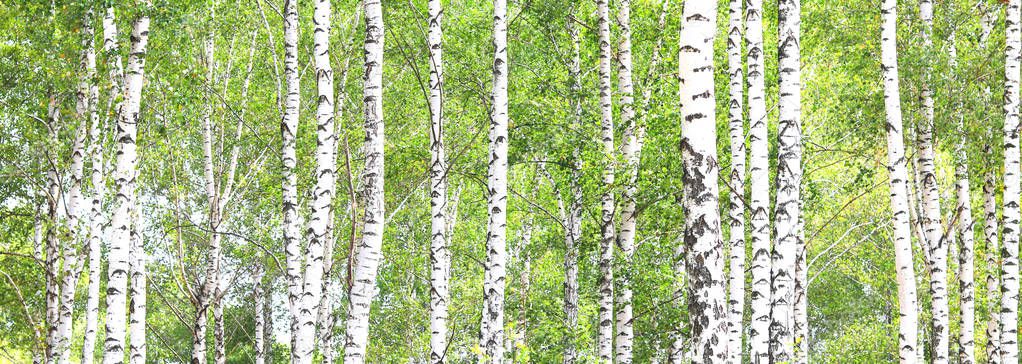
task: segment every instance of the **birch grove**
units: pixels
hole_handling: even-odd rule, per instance
[[[0,362],[25,363],[335,363],[881,363],[1018,363],[1020,198],[1019,83],[1022,78],[1022,0],[895,1],[564,1],[492,2],[283,0],[232,3],[203,0],[165,3],[14,2],[0,9],[0,167]]]

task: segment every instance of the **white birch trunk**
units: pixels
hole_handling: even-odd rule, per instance
[[[1004,125],[1004,158],[1003,231],[1002,235],[1003,243],[1001,252],[1002,258],[1000,333],[1001,341],[1000,354],[1002,363],[1015,363],[1019,361],[1018,344],[1019,267],[1019,223],[1020,215],[1019,206],[1020,190],[1019,146],[1019,93],[1020,59],[1022,55],[1022,36],[1020,36],[1020,0],[1010,0],[1007,6],[1006,26],[1005,71],[1005,99],[1004,111],[1006,115]]]
[[[105,236],[103,229],[106,218],[103,213],[103,203],[106,196],[106,185],[104,148],[105,124],[100,122],[98,109],[99,99],[99,88],[96,81],[92,81],[89,90],[89,156],[92,161],[92,168],[90,172],[90,179],[92,186],[92,199],[89,205],[89,234],[86,249],[88,257],[89,270],[86,291],[85,314],[85,333],[82,344],[82,364],[92,364],[95,358],[96,348],[96,332],[99,328],[99,290],[101,266],[102,244]],[[95,80],[95,53],[90,64],[92,73],[87,72],[90,80]],[[115,42],[111,44],[105,42],[107,30],[105,25],[103,28],[104,48],[116,46]],[[95,49],[95,43],[90,46]]]
[[[613,274],[613,260],[616,235],[615,212],[616,205],[614,188],[615,178],[615,164],[614,131],[612,97],[611,62],[612,56],[609,11],[609,0],[597,0],[599,44],[599,103],[601,114],[601,136],[604,167],[602,179],[601,216],[600,226],[601,234],[599,259],[600,275],[598,286],[599,302],[597,352],[600,363],[610,363],[613,359],[613,317],[614,313]]]
[[[104,364],[113,364],[124,363],[126,340],[125,341],[127,315],[126,311],[130,251],[132,243],[133,224],[131,214],[136,202],[137,154],[136,142],[141,93],[144,81],[144,72],[150,20],[147,15],[143,15],[134,22],[131,36],[132,42],[125,74],[124,103],[118,117],[117,130],[118,151],[116,161],[115,184],[118,190],[114,201],[108,272],[106,330],[106,338],[104,344]]]
[[[898,74],[896,38],[897,30],[897,0],[884,0],[881,9],[882,18],[881,35],[881,67],[884,84],[884,97],[886,116],[888,167],[890,183],[890,194],[895,254],[895,264],[897,272],[899,315],[899,356],[901,364],[916,363],[918,359],[917,352],[917,303],[915,278],[912,255],[911,230],[909,219],[908,181],[901,111]]]
[[[728,326],[728,363],[739,363],[742,356],[744,328],[742,324],[745,302],[745,281],[746,237],[745,233],[746,206],[745,197],[746,159],[745,129],[743,112],[744,104],[744,79],[742,53],[743,24],[742,19],[743,11],[742,0],[729,0],[729,18],[727,48],[729,76],[729,131],[731,158],[729,214],[729,278],[728,289],[729,293],[728,310],[729,319]]]
[[[972,364],[976,362],[975,353],[975,326],[974,247],[974,236],[967,157],[964,120],[959,119],[959,133],[961,138],[957,153],[958,162],[956,168],[957,209],[961,247],[959,253],[960,314],[960,333],[959,337],[960,349],[959,363],[964,364]]]
[[[997,213],[995,172],[987,172],[983,186],[984,206],[984,237],[986,245],[986,254],[987,268],[986,272],[987,296],[987,308],[990,315],[988,319],[986,331],[987,342],[986,347],[986,356],[989,364],[1000,364],[1000,358],[999,352],[1000,344],[999,315],[1000,307],[1000,279],[999,275],[1000,259],[1000,251],[998,235],[998,222]],[[988,139],[983,155],[989,158],[993,155],[993,147]]]
[[[727,357],[727,301],[725,289],[724,252],[719,215],[718,166],[716,144],[713,49],[716,28],[717,2],[694,2],[684,3],[679,61],[682,138],[681,147],[684,174],[683,207],[686,212],[684,241],[687,252],[688,303],[691,327],[692,363],[712,363],[724,361]]]
[[[577,242],[581,239],[582,205],[581,170],[580,143],[576,142],[572,155],[570,180],[569,184],[570,192],[570,199],[565,221],[565,250],[564,265],[565,275],[563,308],[565,315],[565,327],[568,333],[564,339],[563,364],[574,364],[576,359],[575,334],[577,329],[579,296],[577,254]],[[578,10],[578,2],[572,2],[566,25],[572,45],[572,57],[569,66],[569,72],[571,96],[572,117],[571,124],[574,130],[582,130],[582,122],[580,37],[575,17]]]
[[[751,270],[751,316],[749,337],[750,349],[750,359],[753,364],[764,364],[769,362],[770,292],[771,279],[770,274],[770,225],[768,207],[770,199],[768,148],[767,116],[765,103],[762,0],[747,0],[746,5],[746,43],[748,51],[747,56],[748,108],[750,128],[750,194],[752,253]]]
[[[131,246],[129,253],[130,284],[129,291],[131,299],[129,317],[129,364],[146,364],[147,352],[146,329],[147,301],[147,281],[146,258],[139,221],[141,214],[137,201],[133,201],[130,213],[132,217]],[[136,170],[136,183],[139,174]]]
[[[795,343],[794,336],[795,270],[798,251],[802,169],[801,125],[800,38],[800,16],[801,8],[799,0],[780,0],[779,5],[779,97],[778,156],[775,222],[776,236],[771,263],[771,349],[771,362],[793,362]]]
[[[63,199],[63,191],[60,183],[61,177],[57,171],[56,156],[48,152],[45,157],[50,159],[44,162],[49,164],[47,171],[47,190],[48,222],[46,230],[45,259],[45,317],[46,341],[44,358],[46,363],[56,362],[57,346],[59,339],[60,282],[58,282],[60,271],[60,246],[58,233],[60,221],[62,217],[60,204]],[[60,112],[57,99],[51,96],[48,108],[48,144],[51,150],[56,147],[59,132],[60,118]]]
[[[254,315],[254,340],[253,344],[254,360],[254,364],[265,364],[267,360],[265,349],[267,334],[265,330],[266,322],[265,318],[264,301],[268,298],[263,286],[263,274],[262,263],[258,262],[255,268],[253,293]],[[272,339],[272,332],[270,336]]]
[[[286,94],[284,102],[284,110],[281,123],[282,145],[281,157],[283,166],[282,191],[283,236],[286,261],[286,275],[288,290],[289,323],[291,330],[292,361],[297,360],[299,334],[298,329],[298,315],[302,285],[301,267],[302,253],[300,238],[300,223],[297,209],[298,205],[297,178],[295,169],[297,162],[295,140],[299,122],[300,90],[298,68],[298,37],[299,19],[297,5],[298,0],[286,0],[283,8],[284,16],[284,69],[286,88]]]
[[[219,328],[216,312],[220,305],[216,303],[222,251],[221,242],[222,237],[218,232],[221,217],[217,181],[214,174],[213,139],[213,91],[216,74],[214,39],[216,29],[212,26],[215,20],[215,8],[211,2],[210,11],[210,30],[204,46],[204,60],[206,68],[207,99],[202,118],[203,183],[207,206],[207,228],[209,232],[209,250],[204,277],[196,293],[196,306],[193,330],[192,362],[196,364],[206,363],[207,358],[206,352],[207,348],[206,337],[209,308],[214,305],[214,337],[218,338]],[[214,359],[218,359],[219,340],[214,341]]]
[[[620,0],[617,21],[620,31],[617,57],[618,63],[618,85],[620,93],[621,121],[625,126],[621,148],[621,156],[625,163],[626,183],[622,192],[621,226],[617,241],[621,254],[623,267],[619,267],[617,298],[615,345],[615,363],[632,363],[633,330],[632,293],[630,278],[632,274],[632,258],[634,254],[637,222],[636,200],[638,172],[641,158],[641,145],[639,120],[635,117],[632,73],[630,0]]]
[[[429,108],[431,120],[430,137],[430,149],[431,153],[430,172],[432,190],[430,195],[431,215],[431,243],[430,252],[431,274],[430,278],[431,290],[430,317],[430,363],[442,364],[448,360],[447,356],[448,342],[447,336],[448,302],[450,298],[449,280],[450,276],[450,251],[448,245],[448,231],[446,214],[448,209],[446,152],[443,137],[443,87],[442,34],[443,8],[440,0],[428,0],[428,18],[429,76]]]
[[[376,292],[376,279],[378,267],[382,258],[382,243],[385,219],[384,210],[384,122],[382,104],[382,86],[384,27],[380,0],[365,0],[363,4],[366,24],[364,49],[365,59],[364,92],[364,111],[366,136],[364,145],[365,157],[364,188],[366,200],[362,240],[358,247],[350,295],[347,322],[345,354],[344,364],[364,363],[366,359],[366,348],[368,343],[369,317],[371,304]]]
[[[484,267],[484,306],[482,312],[481,333],[482,363],[504,363],[504,306],[507,252],[506,247],[508,136],[508,73],[507,38],[507,7],[506,0],[494,0],[493,45],[494,50],[493,75],[493,87],[491,97],[492,108],[490,118],[489,139],[488,188],[487,203],[489,215],[486,243],[487,256]]]
[[[806,259],[808,254],[805,238],[805,226],[804,219],[800,218],[798,230],[798,239],[796,249],[795,283],[794,322],[795,357],[793,361],[796,364],[808,364],[809,360],[809,345],[808,341],[809,337],[808,333],[809,329],[808,314],[808,267]],[[805,205],[800,201],[803,206]]]

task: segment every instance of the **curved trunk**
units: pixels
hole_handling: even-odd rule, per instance
[[[713,42],[715,37],[717,2],[685,2],[683,14],[679,60],[682,131],[681,149],[684,175],[683,208],[686,212],[684,241],[687,252],[688,303],[691,327],[693,363],[711,363],[724,361],[727,356],[727,333],[726,300],[723,250],[718,203],[718,167],[716,147],[715,109],[713,69]]]
[[[493,75],[489,137],[488,191],[487,202],[489,214],[486,243],[487,256],[484,266],[484,302],[481,327],[481,346],[483,350],[482,363],[504,363],[504,309],[506,262],[507,161],[508,149],[508,86],[507,25],[506,21],[507,9],[506,0],[494,0],[493,46],[494,50]]]
[[[364,97],[365,141],[364,145],[365,157],[364,188],[366,199],[362,239],[358,246],[349,301],[344,362],[349,364],[366,362],[366,349],[368,342],[369,318],[371,304],[376,290],[375,286],[378,267],[382,258],[382,244],[384,228],[384,126],[382,103],[382,87],[384,27],[380,0],[363,0],[365,19],[365,37],[364,50],[365,58]]]
[[[779,103],[777,187],[775,218],[776,239],[771,264],[771,315],[770,334],[772,362],[789,362],[794,360],[794,349],[796,345],[794,334],[795,319],[794,315],[796,262],[798,252],[801,209],[802,153],[801,129],[800,34],[800,15],[801,9],[799,0],[780,0],[779,5]]]
[[[899,351],[900,363],[917,363],[917,303],[915,278],[912,255],[911,236],[911,228],[909,220],[908,177],[906,162],[899,88],[896,39],[897,29],[897,0],[884,0],[881,9],[882,18],[881,35],[881,67],[884,84],[884,98],[886,114],[887,149],[890,187],[890,204],[893,215],[892,219],[895,254],[896,276],[898,284],[899,322]]]

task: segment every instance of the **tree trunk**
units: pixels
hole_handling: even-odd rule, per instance
[[[129,364],[145,364],[147,355],[146,326],[147,304],[147,285],[146,254],[144,249],[139,220],[142,216],[137,201],[131,205],[131,212],[133,224],[131,234],[131,247],[129,253],[130,277],[131,277],[129,290],[131,297],[129,320],[129,336],[130,340],[129,351]],[[136,181],[139,174],[136,170]]]
[[[447,186],[448,188],[446,154],[443,137],[443,86],[442,35],[443,8],[440,0],[428,0],[428,39],[430,75],[429,82],[429,109],[431,118],[430,141],[431,159],[430,163],[431,193],[431,245],[430,252],[431,274],[430,278],[431,288],[430,321],[431,332],[430,341],[430,363],[441,364],[447,361],[448,341],[447,336],[448,302],[450,298],[449,282],[451,261],[447,238],[446,214],[448,207]]]
[[[597,0],[599,43],[599,102],[601,114],[601,137],[603,154],[602,158],[605,165],[602,178],[601,217],[600,227],[601,233],[599,265],[600,269],[599,288],[599,307],[597,352],[600,363],[610,363],[613,358],[613,317],[614,313],[613,274],[613,249],[616,235],[615,218],[615,193],[613,188],[615,181],[615,160],[613,110],[612,100],[611,61],[613,56],[610,43],[609,0]]]
[[[1020,193],[1019,148],[1019,83],[1020,61],[1022,57],[1022,39],[1019,26],[1020,16],[1020,0],[1010,0],[1007,7],[1006,25],[1005,72],[1005,93],[1004,151],[1003,233],[1002,260],[1000,327],[1001,339],[1001,363],[1014,363],[1018,361],[1019,252],[1019,221],[1020,217],[1019,204]]]
[[[959,119],[959,133],[962,138],[959,145],[957,155],[959,159],[956,168],[957,181],[956,185],[957,195],[960,242],[959,269],[960,294],[961,308],[959,341],[960,345],[960,364],[972,364],[976,362],[974,350],[975,311],[974,292],[974,245],[972,213],[968,170],[967,161],[964,120]]]
[[[302,286],[301,267],[300,220],[297,210],[298,204],[295,139],[299,122],[300,90],[298,68],[298,32],[299,22],[297,0],[286,0],[284,6],[284,49],[285,53],[284,66],[286,93],[281,125],[282,143],[282,192],[283,236],[286,260],[286,276],[288,287],[288,300],[290,317],[292,361],[296,361],[299,346],[298,323],[298,314]]]
[[[750,162],[752,251],[751,282],[751,317],[749,338],[750,346],[750,359],[753,364],[764,364],[769,362],[770,290],[771,281],[770,274],[770,226],[768,208],[770,200],[767,117],[765,102],[764,76],[762,0],[748,0],[746,4],[746,33],[748,73],[748,110],[750,121]]]
[[[621,0],[619,4],[619,12],[617,19],[620,31],[617,57],[618,61],[618,85],[620,93],[621,113],[621,122],[625,127],[621,149],[622,158],[626,164],[626,184],[622,192],[621,226],[618,240],[623,266],[618,268],[620,273],[618,279],[615,348],[615,363],[632,363],[633,329],[632,292],[630,279],[632,272],[632,258],[634,254],[637,220],[635,195],[637,191],[637,179],[641,156],[642,141],[639,137],[639,124],[633,106],[633,94],[630,11],[631,4],[630,0]]]
[[[255,356],[254,361],[255,364],[265,364],[267,361],[265,350],[266,343],[265,318],[264,302],[267,298],[263,288],[263,271],[261,262],[258,262],[255,268],[253,293],[254,317],[254,342],[253,351]]]
[[[729,18],[727,47],[729,76],[729,130],[731,157],[729,216],[730,231],[729,242],[729,259],[728,344],[728,363],[739,363],[742,357],[744,327],[742,325],[745,301],[745,270],[746,248],[745,216],[746,212],[745,192],[746,158],[745,130],[743,110],[744,101],[742,47],[743,28],[742,19],[743,9],[741,0],[729,0]]]
[[[672,306],[676,311],[680,311],[685,302],[686,293],[687,267],[686,263],[687,255],[686,245],[684,239],[680,239],[679,244],[675,247],[673,260],[674,278],[674,293],[672,299]],[[686,347],[687,340],[684,334],[686,321],[682,317],[671,336],[671,343],[668,355],[668,363],[673,364],[681,364],[686,363],[685,359],[687,354]]]
[[[987,340],[986,349],[988,363],[999,364],[1000,360],[999,350],[1000,346],[999,314],[1000,306],[1000,279],[999,274],[1000,252],[998,234],[998,220],[997,216],[995,172],[987,171],[983,185],[984,207],[984,236],[986,247],[987,275],[986,279],[987,289],[987,305],[989,316],[986,331]],[[988,140],[984,149],[984,155],[988,158],[993,156],[992,142]]]
[[[486,244],[487,255],[484,267],[484,304],[481,327],[481,346],[483,350],[482,363],[504,363],[503,332],[506,265],[506,235],[508,140],[508,78],[506,0],[494,0],[493,45],[494,49],[493,78],[489,137],[488,190],[487,202],[489,215]]]
[[[581,162],[580,141],[573,139],[575,147],[572,152],[572,156],[569,187],[570,191],[570,198],[565,221],[565,250],[564,267],[565,271],[564,298],[565,327],[568,333],[564,339],[563,364],[574,364],[576,359],[575,334],[577,329],[578,313],[579,287],[578,283],[577,244],[581,237],[582,201],[582,190],[580,180],[582,166]],[[573,1],[571,6],[566,25],[572,45],[572,57],[569,67],[572,114],[571,126],[575,130],[583,130],[582,113],[580,40],[579,30],[575,22],[579,4]]]
[[[808,341],[809,337],[808,333],[809,329],[808,314],[808,283],[807,248],[805,239],[804,220],[800,216],[798,231],[799,234],[796,249],[795,283],[794,322],[795,357],[794,364],[809,364],[809,346]],[[805,205],[800,201],[803,206]]]
[[[365,0],[363,4],[366,24],[364,49],[365,59],[364,92],[364,111],[366,136],[364,145],[365,157],[364,188],[366,200],[362,240],[358,246],[350,296],[347,323],[345,353],[345,364],[365,363],[366,359],[366,349],[368,342],[369,318],[371,304],[376,290],[375,285],[378,267],[382,258],[382,243],[384,227],[384,124],[382,104],[382,86],[384,27],[380,0]]]
[[[143,15],[134,22],[131,37],[132,41],[125,78],[124,104],[118,118],[117,131],[118,148],[116,165],[115,182],[118,191],[114,202],[112,226],[113,231],[110,243],[107,294],[106,338],[104,344],[104,364],[120,363],[124,361],[126,326],[126,294],[128,287],[129,262],[133,227],[131,214],[136,202],[137,154],[136,146],[137,124],[139,119],[140,101],[144,78],[144,70],[150,20],[147,15]]]
[[[918,360],[917,353],[917,303],[915,278],[912,255],[911,228],[909,220],[908,181],[903,134],[897,59],[897,0],[884,0],[881,9],[882,18],[881,33],[881,67],[884,84],[884,96],[886,116],[888,167],[890,183],[890,194],[895,254],[895,264],[897,272],[899,313],[899,355],[901,364],[914,363]]]
[[[47,152],[45,158],[47,158],[47,192],[48,222],[46,230],[45,259],[45,318],[46,330],[45,363],[56,362],[59,337],[60,311],[60,288],[58,280],[60,272],[60,258],[59,225],[62,217],[61,210],[63,198],[63,191],[61,187],[61,177],[58,172],[57,157],[53,152]],[[51,95],[48,108],[48,142],[51,151],[56,147],[59,135],[60,115],[58,100]]]
[[[780,363],[794,361],[794,334],[795,273],[798,248],[801,209],[802,151],[801,143],[800,20],[801,9],[799,0],[780,0],[779,5],[779,108],[777,186],[775,220],[776,237],[771,264],[771,312],[770,341],[771,361]]]
[[[686,2],[684,6],[679,61],[680,67],[682,134],[681,146],[684,176],[683,208],[686,212],[684,240],[687,252],[688,303],[693,344],[693,363],[723,362],[727,357],[727,303],[725,285],[723,249],[718,204],[718,164],[716,148],[715,107],[713,69],[713,43],[716,31],[717,2]]]

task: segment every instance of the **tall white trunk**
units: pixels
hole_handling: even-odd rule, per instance
[[[131,212],[136,203],[137,151],[136,147],[137,125],[139,118],[141,93],[144,80],[144,70],[150,21],[148,15],[143,15],[134,22],[131,37],[132,41],[125,75],[124,96],[124,103],[120,111],[117,124],[117,135],[118,149],[116,161],[115,184],[118,191],[114,200],[108,271],[106,330],[106,338],[104,342],[104,364],[112,364],[123,363],[125,359],[126,311],[126,295],[128,287],[129,262],[133,227]]]
[[[448,197],[447,164],[443,136],[443,84],[442,35],[443,8],[440,0],[428,0],[428,38],[430,75],[429,82],[429,109],[431,118],[430,141],[431,159],[430,163],[431,193],[431,243],[430,252],[431,274],[430,278],[431,288],[430,321],[431,332],[430,341],[430,362],[440,364],[447,361],[448,340],[447,336],[448,302],[450,298],[449,282],[450,274],[450,251],[448,246],[447,221]]]
[[[264,300],[268,299],[263,287],[263,271],[261,262],[257,262],[254,275],[253,299],[254,311],[254,340],[253,344],[254,360],[254,364],[265,364],[267,360],[265,349],[267,336],[265,329],[266,323],[265,319]]]
[[[764,364],[769,362],[770,292],[771,285],[770,268],[771,262],[770,251],[771,247],[768,205],[770,200],[767,117],[765,104],[762,0],[748,0],[746,4],[746,32],[748,79],[748,108],[750,127],[750,175],[752,248],[751,275],[751,315],[749,339],[750,345],[750,359],[753,364]]]
[[[998,235],[998,223],[996,197],[996,181],[994,172],[988,171],[985,176],[983,185],[984,207],[984,238],[986,246],[986,261],[987,309],[990,314],[987,324],[986,333],[987,340],[986,351],[988,362],[992,364],[1000,364],[1000,358],[999,352],[1000,344],[999,315],[1000,307],[1000,279],[999,275],[1000,251]],[[993,148],[989,138],[984,149],[984,156],[990,158],[993,154]]]
[[[641,158],[642,141],[639,134],[639,121],[635,116],[633,93],[631,41],[630,0],[620,0],[617,21],[620,31],[617,57],[618,63],[618,85],[620,93],[621,121],[625,126],[621,148],[621,156],[625,163],[626,183],[622,192],[621,224],[617,242],[621,252],[623,266],[619,268],[617,300],[615,347],[615,363],[632,363],[633,329],[632,294],[630,278],[632,274],[632,258],[634,254],[637,221],[636,200],[638,172]]]
[[[47,190],[48,224],[46,230],[45,257],[45,317],[46,337],[45,354],[44,358],[46,363],[56,362],[57,346],[59,339],[60,282],[58,282],[60,271],[60,245],[58,233],[62,216],[61,211],[63,196],[63,191],[60,183],[61,177],[57,170],[56,157],[53,153],[47,153]],[[48,108],[48,144],[51,150],[57,146],[61,116],[57,99],[51,96]]]
[[[87,9],[83,23],[82,56],[80,65],[82,73],[76,97],[76,130],[71,153],[70,182],[68,197],[66,228],[69,236],[65,241],[63,256],[64,260],[60,296],[59,315],[55,353],[57,363],[69,363],[71,356],[71,338],[73,330],[73,312],[76,290],[83,264],[79,248],[88,243],[88,233],[86,224],[81,219],[85,202],[83,188],[86,142],[90,124],[89,119],[92,114],[92,101],[91,92],[93,88],[92,81],[95,75],[94,31],[92,25],[92,11]]]
[[[1004,111],[1006,115],[1004,123],[1004,163],[1003,226],[1001,306],[1000,324],[1001,342],[1000,354],[1002,363],[1014,363],[1019,360],[1018,347],[1019,264],[1019,221],[1020,217],[1019,202],[1020,195],[1019,138],[1019,93],[1020,59],[1022,55],[1022,36],[1020,36],[1020,0],[1010,0],[1007,7],[1006,25],[1005,72],[1005,102]]]
[[[572,153],[571,170],[569,186],[570,194],[568,209],[565,220],[565,250],[564,265],[565,275],[563,308],[565,315],[565,326],[568,333],[564,339],[563,364],[574,364],[576,359],[575,332],[577,328],[578,314],[579,287],[578,283],[577,244],[581,237],[582,201],[582,190],[580,182],[582,164],[581,160],[579,143],[574,143],[575,147]],[[575,17],[578,11],[578,2],[572,2],[566,25],[572,45],[572,56],[569,68],[572,113],[571,125],[574,130],[582,130],[581,62],[580,53],[580,37]]]
[[[384,27],[380,0],[363,0],[366,27],[364,48],[365,60],[364,91],[364,111],[366,136],[364,145],[365,157],[364,188],[366,200],[362,240],[357,249],[348,312],[344,363],[349,364],[366,362],[366,349],[368,342],[369,318],[371,303],[376,292],[376,279],[378,267],[382,258],[382,243],[384,228],[384,122],[382,104],[382,86]]]
[[[779,55],[779,103],[777,187],[775,217],[776,238],[771,263],[771,361],[780,363],[794,361],[794,331],[795,275],[798,247],[801,210],[802,152],[801,140],[800,23],[800,0],[780,0],[779,5]]]
[[[743,24],[742,19],[743,9],[742,0],[729,0],[729,18],[727,47],[729,82],[729,131],[731,156],[729,213],[729,278],[728,289],[729,293],[728,310],[728,362],[735,363],[739,362],[742,356],[744,327],[742,325],[745,301],[746,217],[745,187],[747,150],[745,142],[745,128],[743,111],[744,105],[744,79],[742,53]]]
[[[975,324],[974,250],[974,237],[968,168],[967,165],[966,142],[964,130],[964,120],[959,119],[959,133],[962,139],[957,149],[958,162],[956,168],[957,209],[961,247],[959,253],[960,311],[960,355],[959,362],[963,364],[972,364],[976,362],[975,355],[975,340],[974,336]]]
[[[310,223],[309,228],[310,238],[305,257],[304,286],[301,290],[301,299],[298,314],[298,331],[293,363],[312,363],[315,349],[314,340],[316,333],[317,316],[322,292],[324,265],[324,253],[332,238],[332,207],[335,188],[335,153],[337,141],[334,131],[334,78],[329,56],[330,12],[330,0],[316,0],[313,19],[314,25],[314,60],[317,78],[318,100],[316,116],[317,123],[316,174],[316,184],[314,188]]]
[[[220,306],[216,303],[222,251],[221,241],[222,237],[218,232],[221,213],[219,190],[214,170],[213,145],[214,141],[213,120],[213,91],[216,74],[215,51],[215,10],[214,3],[210,4],[209,33],[204,44],[204,60],[206,69],[207,101],[203,111],[202,121],[203,183],[207,206],[207,216],[206,227],[209,232],[209,250],[205,270],[205,276],[196,293],[196,306],[193,330],[192,363],[207,363],[207,351],[206,334],[209,309],[214,305],[214,336],[218,338],[219,326],[216,313]],[[218,349],[220,340],[215,340],[214,351]],[[215,353],[215,360],[220,357]]]
[[[96,332],[99,328],[99,277],[101,269],[101,250],[104,237],[103,228],[105,217],[103,213],[103,203],[106,196],[106,178],[104,169],[105,159],[104,155],[105,149],[103,144],[105,124],[100,121],[98,109],[99,97],[99,88],[96,81],[92,81],[89,91],[89,156],[92,161],[90,180],[92,184],[92,199],[89,205],[89,239],[86,248],[89,266],[88,283],[86,290],[85,315],[85,334],[82,344],[82,364],[92,364],[95,358],[96,348]],[[112,27],[112,12],[109,12],[111,29],[107,29],[105,16],[103,29],[104,49],[117,46],[113,39],[106,40],[106,34],[111,31],[115,33],[115,27]],[[91,64],[91,73],[87,72],[90,80],[95,80],[95,54],[93,54]],[[121,75],[115,75],[110,78],[116,80]],[[91,44],[91,48],[95,49],[95,44]]]
[[[923,82],[921,94],[924,118],[918,128],[917,135],[920,182],[920,196],[922,203],[922,214],[920,215],[927,248],[931,262],[930,277],[930,287],[933,337],[932,350],[933,362],[937,364],[947,363],[949,359],[950,332],[948,286],[948,243],[944,238],[941,216],[939,188],[935,170],[933,139],[934,127],[934,103],[928,80]],[[924,59],[928,59],[932,43],[931,37],[933,18],[933,5],[931,0],[920,0],[919,5],[920,17],[923,22]],[[929,78],[929,66],[927,66],[926,77]]]
[[[147,304],[147,274],[146,265],[147,257],[144,249],[139,220],[142,216],[137,201],[132,204],[130,213],[132,217],[131,246],[129,253],[130,284],[129,289],[130,296],[129,327],[129,364],[145,364],[147,355],[146,326]],[[136,182],[139,175],[136,170]]]
[[[615,180],[615,164],[614,131],[612,97],[611,64],[612,53],[610,35],[609,0],[597,0],[599,44],[599,103],[601,114],[601,124],[602,158],[605,165],[602,178],[601,217],[600,225],[601,237],[599,248],[600,254],[599,260],[600,276],[598,285],[599,303],[597,352],[600,363],[610,363],[613,358],[613,317],[614,313],[613,274],[613,260],[616,235],[615,214],[615,192],[613,187]]]
[[[489,217],[486,241],[487,254],[484,269],[484,304],[481,323],[481,346],[483,350],[481,363],[504,363],[504,307],[506,268],[507,171],[508,159],[508,77],[507,30],[507,7],[506,0],[494,0],[493,45],[494,50],[493,75],[489,137],[488,189],[487,202]]]
[[[295,138],[299,122],[300,90],[298,68],[298,35],[299,21],[297,5],[298,0],[286,0],[284,6],[284,69],[286,88],[286,94],[284,102],[284,110],[281,123],[282,145],[282,197],[283,235],[286,263],[286,275],[288,290],[288,304],[290,316],[289,322],[291,330],[292,361],[297,360],[299,334],[298,333],[298,317],[302,287],[301,267],[302,263],[302,251],[300,241],[300,218],[297,211],[298,203]]]
[[[724,361],[727,357],[727,302],[725,288],[724,253],[719,214],[718,165],[716,146],[713,47],[716,29],[717,2],[692,1],[684,3],[679,61],[682,138],[681,147],[684,177],[683,208],[686,212],[684,241],[687,252],[688,303],[691,327],[692,363],[712,363]]]
[[[909,219],[908,174],[906,163],[898,74],[897,51],[897,0],[884,0],[881,9],[882,18],[881,33],[881,67],[884,85],[884,97],[886,116],[888,166],[890,185],[890,196],[895,254],[896,277],[898,286],[899,322],[899,338],[898,343],[900,362],[904,364],[917,362],[917,303],[915,278],[912,255],[911,228]]]
[[[798,230],[799,234],[796,249],[795,282],[794,323],[795,357],[793,362],[796,364],[808,364],[809,360],[809,346],[808,297],[808,267],[806,259],[808,254],[805,238],[805,226],[804,219],[800,218]]]

